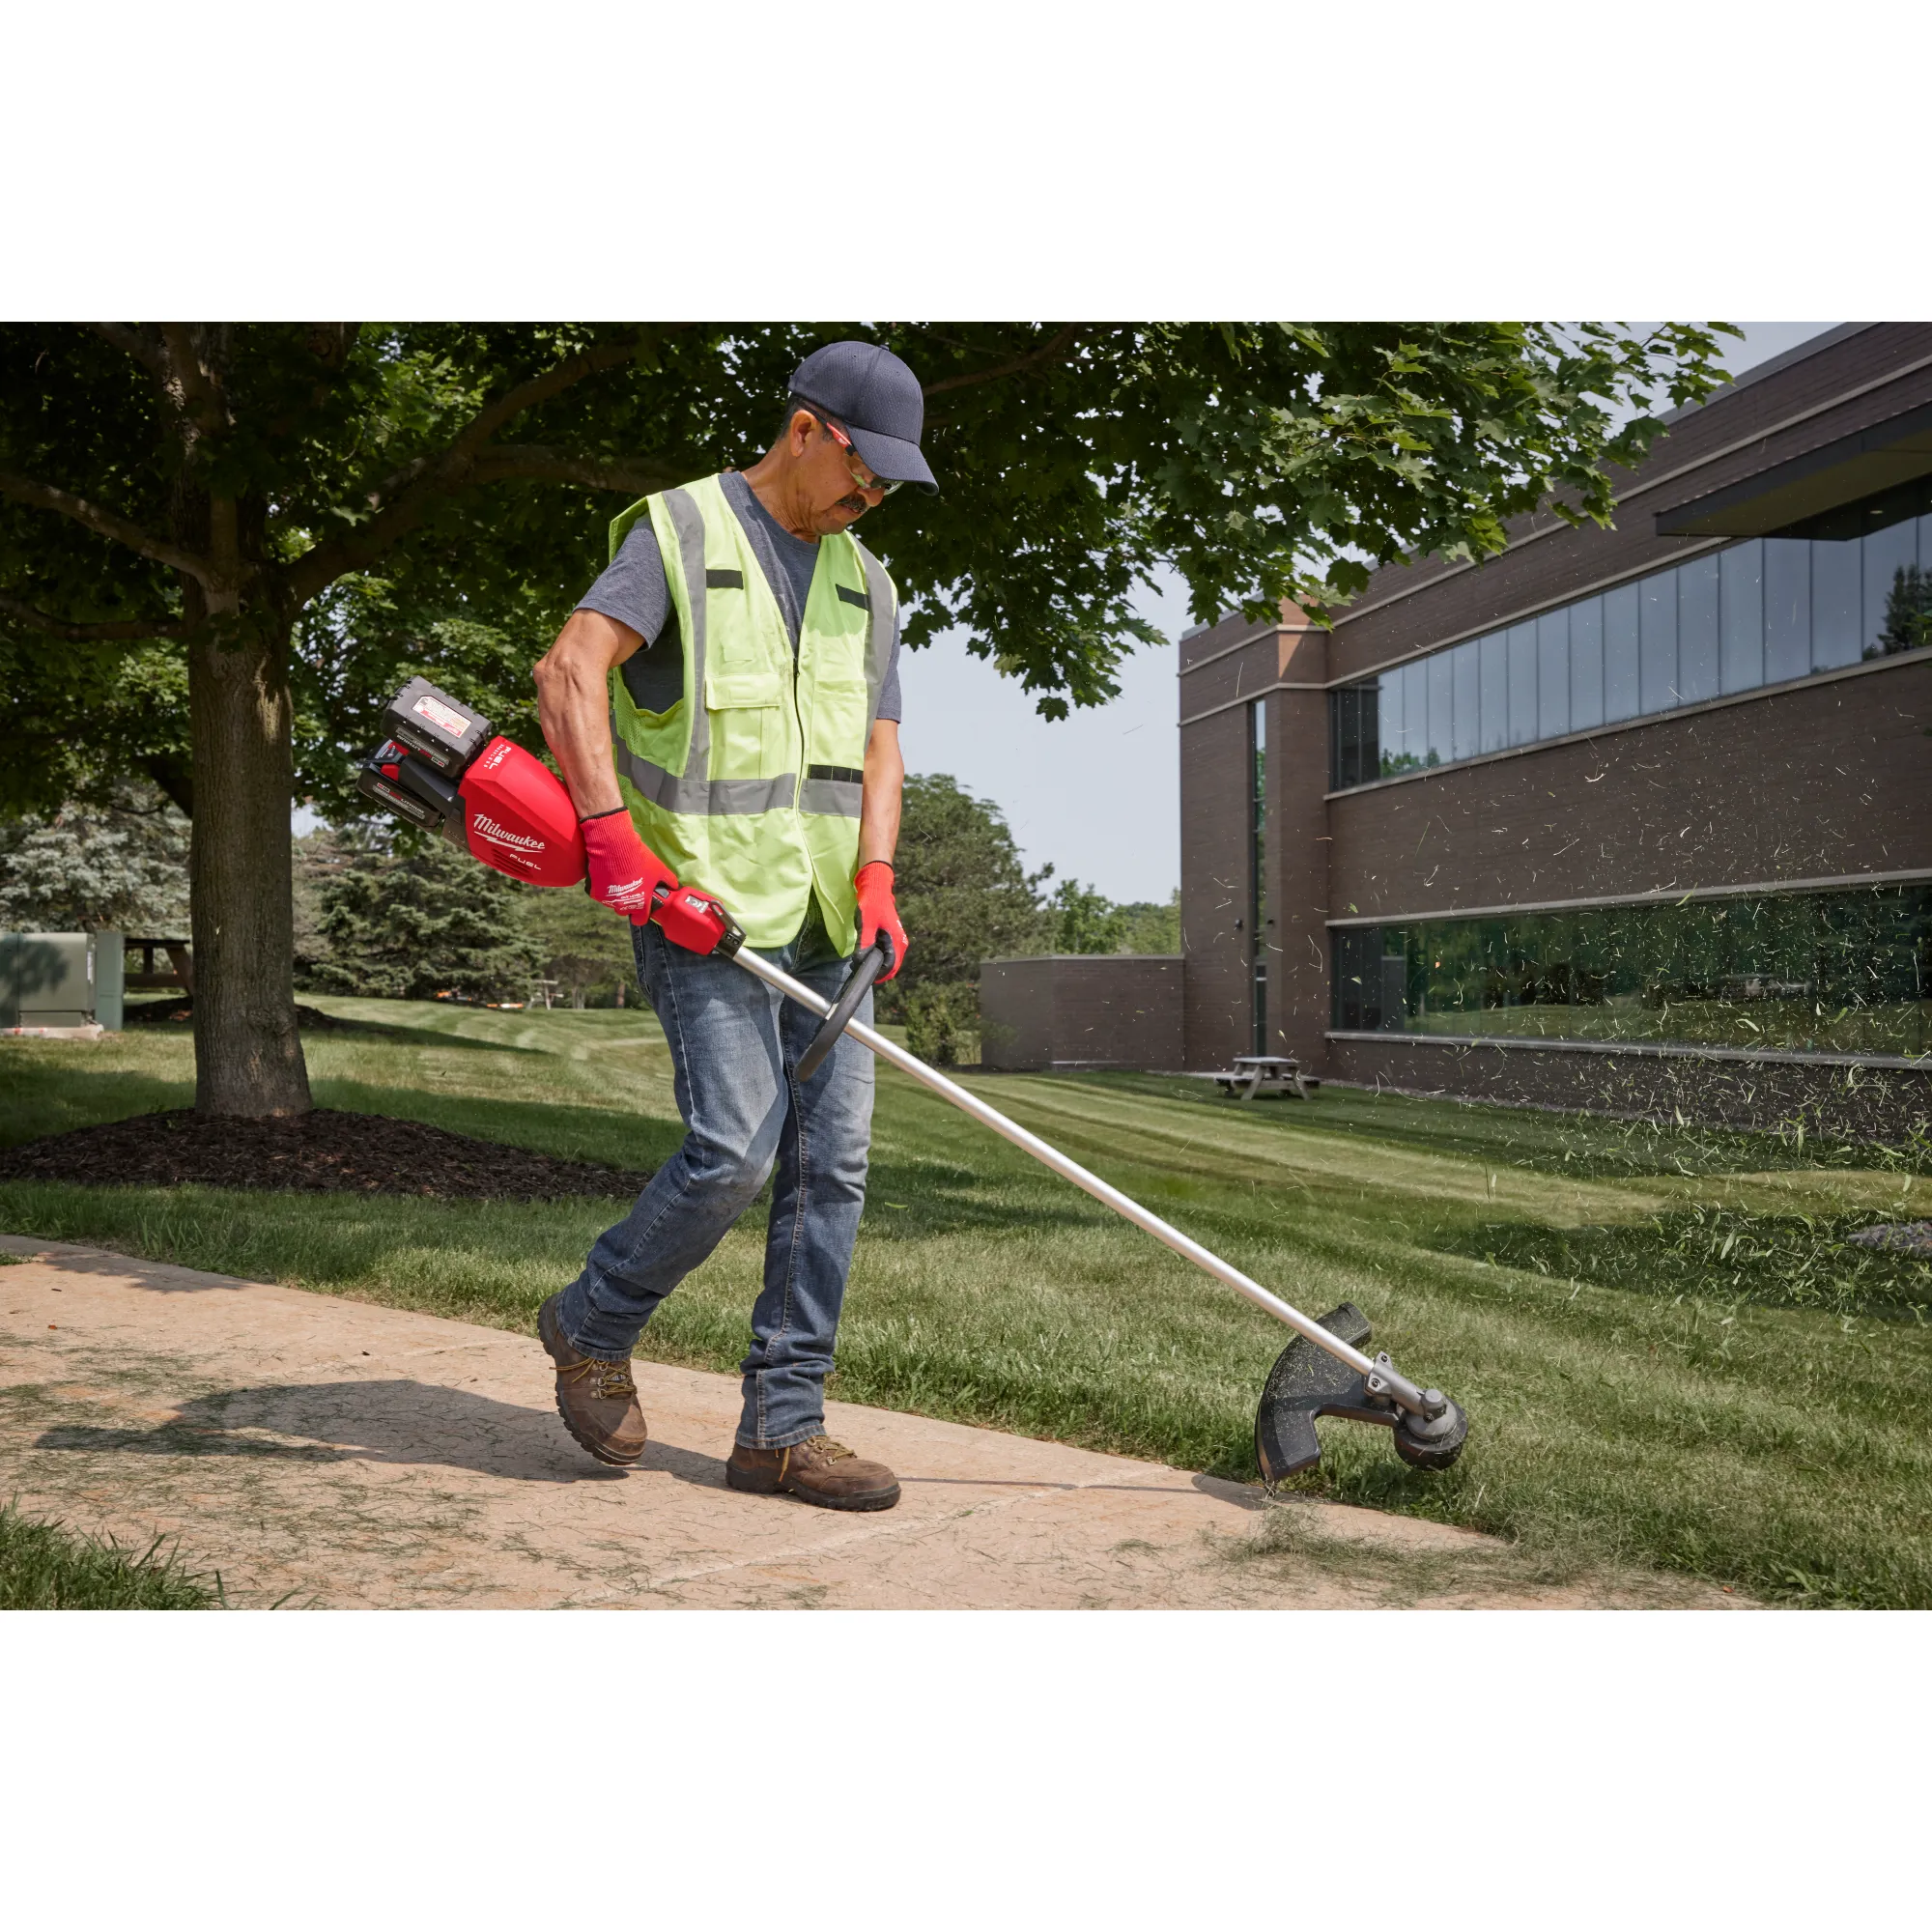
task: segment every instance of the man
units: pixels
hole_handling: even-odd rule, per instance
[[[850,527],[902,482],[937,489],[920,449],[923,397],[910,369],[881,346],[840,341],[799,365],[780,436],[758,464],[646,498],[612,524],[611,562],[536,668],[542,727],[582,818],[593,896],[630,918],[640,983],[664,1025],[687,1137],[621,1222],[599,1237],[579,1279],[540,1308],[538,1333],[556,1365],[557,1408],[578,1443],[607,1464],[635,1464],[647,1439],[628,1359],[650,1312],[716,1245],[776,1170],[762,1290],[753,1306],[741,1425],[725,1471],[730,1487],[847,1510],[889,1509],[899,1497],[894,1474],[826,1437],[822,1399],[865,1193],[873,1081],[871,1055],[846,1037],[805,1084],[795,1069],[819,1022],[716,952],[719,901],[744,925],[747,945],[830,998],[858,949],[881,943],[893,978],[907,951],[892,892],[902,783],[896,589]]]

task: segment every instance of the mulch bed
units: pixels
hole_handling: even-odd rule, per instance
[[[123,1026],[169,1025],[190,1026],[193,1018],[192,995],[177,998],[125,1003]],[[349,1030],[355,1024],[298,1002],[294,1009],[299,1028],[304,1031]]]
[[[389,1117],[319,1109],[293,1120],[203,1119],[185,1109],[150,1114],[35,1140],[0,1152],[0,1179],[30,1179],[100,1186],[164,1186],[193,1184],[233,1189],[408,1195],[430,1198],[540,1200],[633,1196],[645,1184],[648,1174],[555,1157]]]

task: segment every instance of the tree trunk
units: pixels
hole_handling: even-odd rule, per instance
[[[254,1118],[298,1116],[312,1105],[294,1008],[291,816],[293,771],[287,632],[282,627],[242,625],[226,639],[203,637],[189,646],[189,681],[195,804],[190,849],[191,917],[195,983],[193,1019],[197,1065],[196,1113]]]

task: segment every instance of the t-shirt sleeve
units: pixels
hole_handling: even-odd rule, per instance
[[[886,672],[883,680],[875,718],[902,724],[902,707],[899,673],[900,637],[895,614],[893,640]]]
[[[591,586],[578,606],[601,613],[638,632],[649,646],[662,636],[670,608],[669,592],[662,554],[651,521],[641,517],[627,533],[615,556]]]

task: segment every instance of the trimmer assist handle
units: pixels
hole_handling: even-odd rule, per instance
[[[858,955],[852,973],[819,1030],[797,1065],[797,1076],[801,1084],[810,1080],[829,1055],[888,961],[888,953],[876,944]]]

